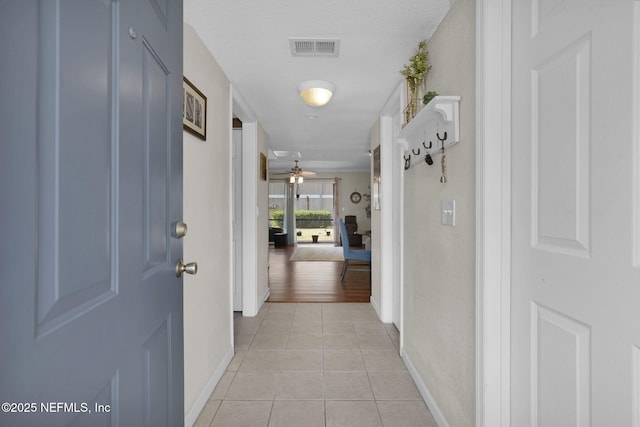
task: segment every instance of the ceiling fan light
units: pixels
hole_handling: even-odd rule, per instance
[[[294,182],[295,184],[295,176],[293,175],[291,175],[289,181],[289,183],[293,184]]]
[[[304,179],[302,175],[301,174],[298,178],[298,184],[302,184],[304,181]]]
[[[308,80],[310,81],[305,81],[299,84],[298,89],[300,95],[305,103],[310,106],[322,106],[327,104],[330,100],[336,87],[330,82],[318,80]]]

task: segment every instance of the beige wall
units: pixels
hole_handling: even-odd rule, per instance
[[[355,215],[358,225],[358,230],[371,230],[371,220],[367,217],[365,208],[369,202],[365,201],[364,194],[370,194],[369,184],[370,185],[370,172],[341,172],[334,175],[340,178],[339,189],[339,198],[340,210],[339,215],[342,219],[347,215]],[[361,201],[356,204],[351,201],[350,196],[355,190],[363,196]]]
[[[207,96],[207,140],[203,141],[187,133],[183,132],[184,160],[184,220],[188,225],[188,232],[184,239],[184,260],[197,261],[199,269],[196,276],[186,275],[184,281],[184,329],[185,413],[188,417],[199,412],[196,407],[202,403],[202,395],[206,398],[224,370],[233,351],[231,337],[231,273],[230,262],[231,222],[229,205],[230,195],[230,131],[231,123],[229,82],[192,28],[185,24],[184,31],[184,75]]]
[[[440,183],[440,155],[434,156],[434,165],[430,167],[420,164],[405,172],[404,241],[404,350],[450,426],[474,426],[475,410],[475,115],[475,2],[471,0],[457,0],[428,43],[428,50],[433,67],[426,81],[428,90],[435,90],[441,95],[458,95],[462,97],[460,105],[460,142],[446,152],[447,183]],[[454,199],[456,203],[456,227],[441,225],[441,203],[442,199]]]
[[[338,197],[340,209],[339,218],[343,218],[347,215],[356,215],[359,230],[370,230],[371,224],[370,218],[367,218],[365,208],[368,202],[363,198],[366,193],[370,194],[370,172],[325,172],[319,173],[312,178],[320,178],[329,180],[333,180],[337,177],[339,181],[338,189],[339,193]],[[354,204],[350,199],[350,194],[357,190],[363,196],[360,203]]]

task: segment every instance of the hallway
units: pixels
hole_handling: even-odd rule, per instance
[[[276,427],[320,427],[369,426],[436,427],[435,423],[398,354],[399,336],[395,326],[380,323],[369,303],[265,303],[258,316],[252,318],[235,315],[235,356],[196,422],[196,427]]]

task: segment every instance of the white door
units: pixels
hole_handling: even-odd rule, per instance
[[[640,23],[639,2],[631,0],[535,0],[513,1],[512,88],[512,233],[511,426],[639,426],[640,342],[640,274],[633,249],[640,241],[640,230],[633,228],[639,213],[632,202],[638,194],[638,135],[633,134],[639,111],[632,111],[640,77],[633,69],[634,58],[640,56],[637,32]]]

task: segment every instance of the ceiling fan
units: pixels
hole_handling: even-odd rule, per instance
[[[295,160],[295,166],[291,170],[286,172],[278,173],[273,174],[273,176],[289,176],[289,182],[292,184],[299,184],[303,183],[305,176],[313,176],[317,174],[315,172],[307,171],[303,171],[298,165],[298,160]]]

